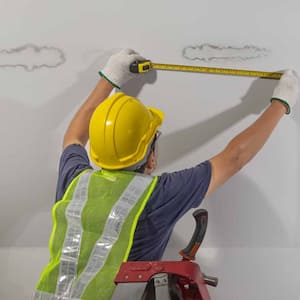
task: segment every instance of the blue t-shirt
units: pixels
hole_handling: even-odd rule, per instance
[[[170,173],[164,173],[158,178],[158,182],[139,219],[136,229],[132,246],[128,260],[130,261],[143,260],[160,260],[163,254],[168,242],[175,224],[187,211],[200,205],[207,191],[211,177],[211,165],[208,160],[194,167]],[[79,144],[74,144],[65,148],[60,159],[59,172],[56,196],[56,201],[59,201],[63,196],[68,186],[77,175],[84,170],[92,167],[90,163],[86,149]]]

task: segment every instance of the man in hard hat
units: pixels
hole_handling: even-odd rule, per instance
[[[153,177],[150,175],[155,169],[157,161],[156,145],[164,115],[159,109],[144,106],[140,100],[122,93],[110,95],[114,87],[121,88],[128,80],[140,75],[131,73],[128,68],[133,61],[145,59],[133,50],[125,49],[111,57],[100,73],[102,77],[86,101],[80,108],[71,122],[64,136],[63,151],[60,161],[56,200],[53,210],[53,218],[54,226],[50,241],[50,261],[42,274],[35,293],[35,299],[85,299],[89,300],[110,299],[114,289],[113,280],[123,260],[160,260],[162,256],[175,224],[188,210],[199,206],[202,200],[237,172],[260,150],[283,115],[290,112],[297,99],[299,90],[299,81],[295,71],[286,71],[275,88],[269,106],[253,124],[230,141],[223,151],[210,159],[199,164],[195,167]],[[90,139],[90,158],[101,170],[93,170],[85,146]]]

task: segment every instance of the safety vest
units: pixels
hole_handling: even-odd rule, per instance
[[[49,243],[50,261],[42,273],[34,294],[34,300],[65,300],[69,299],[98,300],[104,300],[111,299],[115,287],[114,279],[122,262],[127,260],[132,245],[134,233],[138,219],[144,208],[157,182],[157,177],[131,172],[124,172],[100,170],[101,171],[86,170],[74,179],[68,188],[62,200],[55,204],[52,212],[53,228]]]

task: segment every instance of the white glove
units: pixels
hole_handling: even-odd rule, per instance
[[[271,101],[276,100],[281,102],[286,105],[287,109],[287,110],[286,114],[290,114],[291,110],[291,109],[295,104],[299,95],[299,78],[297,74],[294,70],[286,70],[282,76],[281,77],[278,83],[273,92],[273,97],[272,95]]]
[[[119,88],[129,80],[138,76],[138,74],[130,72],[129,68],[132,63],[137,60],[144,60],[146,59],[138,54],[138,53],[131,49],[124,49],[117,53],[111,56],[107,63],[104,67],[102,71],[98,73],[116,87]]]

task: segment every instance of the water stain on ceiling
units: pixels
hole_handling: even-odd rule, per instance
[[[56,68],[64,64],[66,60],[66,56],[63,50],[56,47],[48,46],[39,46],[32,44],[26,44],[15,48],[7,49],[0,49],[0,68],[23,68],[25,71],[30,72],[43,68]]]
[[[215,45],[206,43],[202,44],[193,46],[188,46],[184,48],[182,53],[183,57],[189,60],[198,60],[206,62],[217,61],[234,61],[241,60],[239,61],[251,60],[261,58],[270,55],[271,51],[267,49],[251,45],[247,45],[240,47],[229,46]]]

